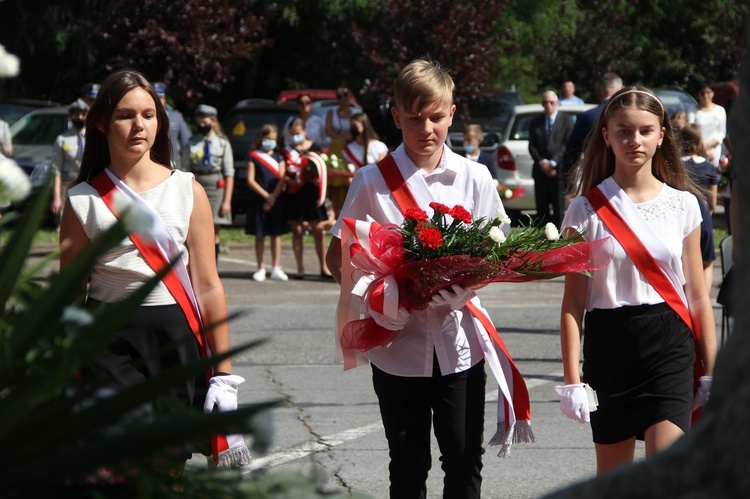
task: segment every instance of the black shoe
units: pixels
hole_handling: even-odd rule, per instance
[[[323,272],[322,271],[320,275],[322,280],[327,281],[333,281],[335,280],[333,276],[331,274],[327,274]]]
[[[290,279],[295,280],[303,280],[305,279],[305,275],[303,274],[291,274],[289,277]]]

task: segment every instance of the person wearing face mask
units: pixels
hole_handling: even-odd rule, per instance
[[[234,182],[234,161],[233,152],[229,141],[222,132],[218,120],[218,111],[214,107],[202,104],[196,108],[195,115],[198,132],[189,139],[187,146],[183,151],[182,169],[193,173],[197,181],[202,185],[208,196],[211,205],[213,216],[216,259],[218,259],[220,243],[220,226],[225,225],[231,225],[232,221],[231,205]]]
[[[498,185],[496,168],[492,156],[488,152],[480,150],[480,145],[484,136],[481,126],[477,124],[472,124],[467,126],[463,136],[465,149],[467,158],[478,163],[485,165],[488,169],[496,185]]]
[[[52,147],[52,171],[54,176],[53,193],[50,209],[54,216],[59,230],[59,220],[68,185],[75,180],[79,172],[85,144],[85,124],[89,106],[79,98],[67,107],[70,126],[65,132],[57,137]]]
[[[312,99],[309,94],[303,93],[298,96],[296,100],[298,111],[297,115],[289,117],[285,123],[283,129],[283,135],[284,145],[288,146],[292,145],[292,138],[289,131],[289,127],[294,119],[298,118],[303,119],[306,136],[314,143],[318,145],[322,148],[326,148],[329,141],[326,135],[324,119],[312,113]]]
[[[365,113],[355,113],[351,118],[350,134],[354,139],[343,148],[343,155],[345,162],[354,164],[357,169],[369,164],[375,163],[384,157],[389,151],[387,145],[381,142],[368,117]]]
[[[287,167],[285,180],[287,185],[284,200],[285,217],[292,232],[292,248],[297,265],[297,273],[289,277],[300,280],[305,278],[303,258],[303,236],[306,229],[312,234],[320,267],[320,277],[325,280],[333,280],[324,259],[326,242],[324,235],[323,222],[327,221],[328,217],[324,204],[319,202],[323,199],[320,190],[325,188],[325,168],[318,169],[308,153],[322,153],[322,148],[307,136],[304,119],[297,117],[292,119],[284,133],[290,137],[290,144],[281,149]]]
[[[276,281],[287,281],[288,277],[281,266],[281,235],[289,231],[288,226],[285,222],[284,215],[286,164],[282,156],[277,150],[278,129],[274,124],[264,124],[257,133],[247,161],[247,184],[253,194],[250,198],[250,204],[248,208],[245,232],[255,236],[255,246],[258,269],[252,276],[253,280],[261,282],[266,280],[267,273],[264,264],[264,251],[265,237],[270,235],[272,267],[269,278]]]

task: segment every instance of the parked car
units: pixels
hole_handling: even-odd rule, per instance
[[[513,112],[514,107],[524,103],[522,95],[514,90],[502,90],[490,96],[471,101],[468,106],[471,124],[480,124],[485,134],[485,140],[491,143],[482,143],[482,147],[490,147],[492,141],[497,142]],[[449,144],[453,148],[463,148],[463,135],[466,125],[458,110],[454,116],[452,125],[449,130]]]
[[[29,99],[4,99],[0,101],[0,119],[1,119],[10,125],[12,125],[21,118],[34,110],[47,107],[59,106],[59,103],[48,101]]]
[[[44,107],[31,112],[14,123],[11,127],[11,133],[14,151],[13,158],[30,177],[37,166],[51,164],[52,158],[52,146],[56,138],[68,129],[68,113],[66,107]],[[33,187],[37,187],[44,181],[44,177],[32,177]]]
[[[490,152],[496,158],[498,181],[502,184],[512,189],[523,185],[524,195],[508,200],[503,200],[504,207],[510,213],[524,211],[535,211],[534,188],[534,181],[532,177],[532,171],[533,161],[528,150],[529,127],[532,119],[542,114],[544,110],[541,104],[515,105],[503,131],[486,133],[480,148]],[[559,111],[574,116],[597,106],[594,104],[560,106]],[[464,154],[463,145],[463,137],[449,133],[448,146],[460,154]]]
[[[665,87],[650,88],[657,96],[665,107],[670,119],[676,112],[681,110],[686,112],[689,117],[694,117],[698,106],[694,97],[679,86],[669,86]]]
[[[327,114],[329,110],[335,109],[338,105],[338,101],[334,99],[322,99],[324,100],[313,101],[313,106],[311,112],[325,120]],[[363,111],[360,105],[353,102],[350,106],[352,114],[357,113]]]
[[[250,192],[246,179],[248,154],[258,131],[264,124],[274,124],[281,130],[289,117],[297,114],[298,110],[295,102],[278,103],[273,101],[249,99],[237,103],[232,109],[227,112],[222,122],[223,129],[230,141],[232,147],[234,158],[235,178],[232,203],[233,220],[235,225],[244,225],[249,200]]]

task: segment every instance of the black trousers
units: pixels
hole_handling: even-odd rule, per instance
[[[436,438],[440,449],[441,468],[445,472],[443,497],[453,499],[481,497],[481,481],[486,374],[483,360],[465,372],[442,376],[435,356],[432,377],[406,377],[390,375],[373,365],[373,384],[378,397],[381,414],[389,446],[390,497],[396,499],[426,498],[426,480],[431,464],[430,440],[431,424],[434,420]]]
[[[559,177],[545,177],[541,171],[534,176],[535,184],[535,201],[537,212],[537,220],[539,224],[552,223],[559,228],[562,220],[564,208],[564,195],[562,191],[562,184]]]

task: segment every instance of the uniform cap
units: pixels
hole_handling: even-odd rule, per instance
[[[164,97],[166,94],[167,87],[166,83],[162,82],[155,82],[153,86],[156,92],[159,97]]]
[[[89,107],[82,99],[78,99],[70,104],[67,108],[68,113],[78,112],[82,111],[83,112],[89,112]]]
[[[100,89],[100,85],[96,83],[89,83],[84,85],[81,89],[81,93],[83,97],[91,98],[95,98],[98,94]]]
[[[200,117],[213,117],[218,116],[218,112],[216,108],[212,106],[202,104],[196,107],[195,116]]]

